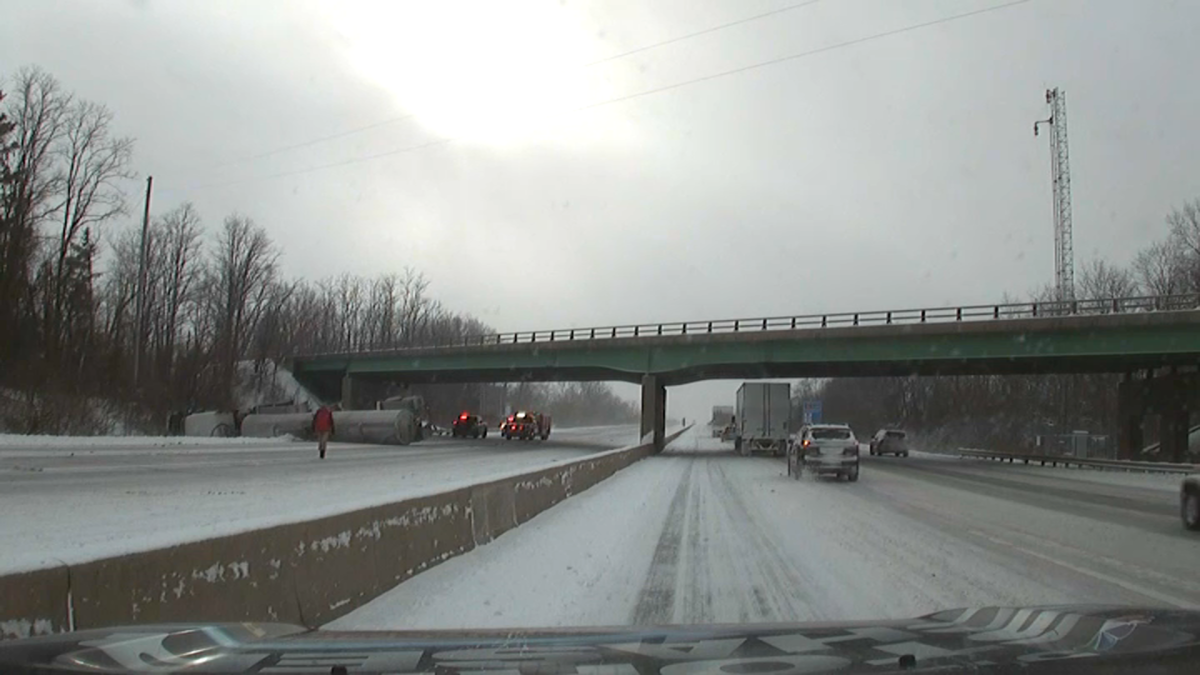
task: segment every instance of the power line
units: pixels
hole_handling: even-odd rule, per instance
[[[583,64],[579,68],[588,68],[639,53],[743,24],[802,8],[823,0],[808,0],[753,16],[729,22],[688,34],[640,47]],[[228,161],[212,166],[211,170],[254,161],[361,133],[411,119],[417,115],[411,113],[393,117],[363,126],[357,127],[340,132],[280,147],[254,155]]]
[[[729,22],[691,33],[640,47],[583,64],[581,68],[587,68],[642,52],[711,33],[732,27],[812,5],[823,0],[806,0],[808,1],[794,4],[753,16]]]
[[[1006,3],[886,31],[790,55],[748,65],[644,91],[599,102],[568,111],[575,112],[592,109],[647,96],[758,69],[880,39],[918,30],[1016,6],[1027,3],[1033,0],[1014,0]]]
[[[333,134],[281,147],[258,154],[229,161],[213,166],[213,170],[247,162],[255,161],[276,155],[357,134],[393,124],[413,118],[415,114],[409,113],[359,127],[354,128]]]
[[[1014,0],[1005,3],[885,31],[806,51],[719,72],[631,94],[608,99],[559,112],[555,116],[575,113],[599,108],[689,86],[697,83],[706,82],[820,54],[872,41],[1006,9],[1031,2],[1033,0]],[[467,137],[464,135],[442,139],[368,155],[349,158],[341,161],[240,180],[197,186],[203,188],[223,187],[244,182],[254,182],[315,172],[422,150],[451,143]]]

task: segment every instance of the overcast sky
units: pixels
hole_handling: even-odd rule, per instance
[[[154,213],[192,200],[212,231],[233,210],[250,215],[282,244],[285,273],[313,278],[347,272],[370,275],[411,266],[425,273],[437,298],[502,330],[990,302],[1042,286],[1054,275],[1048,142],[1032,134],[1033,120],[1046,117],[1045,89],[1058,86],[1068,93],[1076,266],[1095,256],[1126,264],[1139,247],[1162,235],[1169,208],[1200,195],[1200,88],[1195,86],[1200,2],[1040,0],[721,76],[712,76],[1007,2],[1003,0],[826,0],[613,59],[607,57],[804,2],[796,0],[503,1],[0,0],[0,76],[33,63],[56,75],[66,88],[113,109],[118,131],[137,137],[135,169],[155,178]],[[694,415],[732,399],[733,382],[683,387],[669,395],[673,415]]]

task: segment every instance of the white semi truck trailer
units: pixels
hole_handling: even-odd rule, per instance
[[[755,452],[767,452],[779,456],[786,452],[789,439],[789,424],[791,412],[790,384],[770,382],[745,382],[739,388],[736,395],[734,445],[736,451],[743,455],[749,455]]]

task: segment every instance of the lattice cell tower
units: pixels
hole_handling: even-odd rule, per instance
[[[1049,119],[1036,121],[1034,125],[1034,135],[1038,135],[1039,127],[1044,124],[1049,126],[1050,134],[1055,253],[1055,281],[1058,300],[1074,300],[1074,278],[1072,232],[1071,187],[1067,133],[1067,120],[1065,92],[1055,88],[1046,91],[1046,101],[1050,109]]]

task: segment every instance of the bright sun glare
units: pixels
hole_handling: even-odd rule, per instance
[[[541,134],[545,128],[559,123],[562,112],[611,96],[599,73],[577,67],[595,58],[598,49],[582,18],[555,2],[475,0],[431,2],[388,2],[332,3],[328,9],[333,26],[346,41],[353,65],[372,81],[387,89],[403,109],[414,114],[419,122],[438,135],[494,144],[506,144]]]

